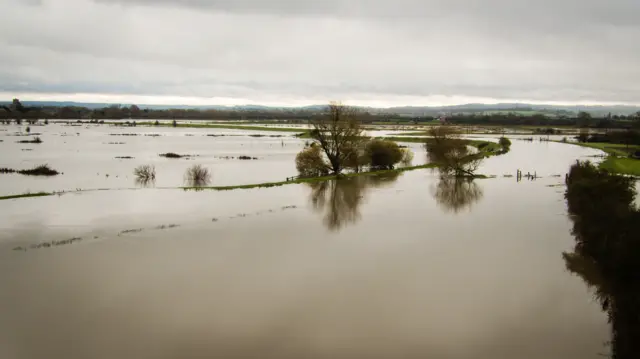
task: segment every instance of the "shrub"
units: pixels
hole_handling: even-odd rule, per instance
[[[328,175],[328,166],[325,161],[319,146],[312,144],[296,155],[296,167],[300,176],[303,177],[318,177]]]
[[[25,143],[34,144],[39,144],[43,142],[40,137],[36,136],[31,140],[26,140],[18,141],[18,143],[27,144]]]
[[[156,176],[155,166],[151,165],[141,165],[134,169],[134,174],[137,178],[138,180],[145,181],[151,181],[155,180]]]
[[[511,146],[511,142],[508,138],[504,137],[502,137],[499,139],[499,143],[501,147],[505,148],[509,148]]]
[[[211,180],[211,175],[210,170],[200,165],[193,165],[192,167],[188,168],[186,172],[184,177],[189,186],[194,187],[201,187],[209,184]]]
[[[59,174],[59,172],[51,168],[48,165],[44,164],[46,165],[41,165],[28,170],[24,170],[16,171],[19,173],[24,175],[43,176],[54,176]]]
[[[45,119],[44,122],[45,125],[48,125],[49,123],[48,119]]]
[[[400,151],[402,151],[403,155],[401,162],[402,164],[406,166],[410,166],[411,165],[414,158],[414,153],[408,148],[404,148]]]
[[[27,133],[30,133],[31,131],[30,127],[28,125],[25,130]]]
[[[391,169],[404,158],[404,154],[398,145],[398,144],[392,141],[380,140],[375,139],[368,142],[365,147],[365,153],[371,167],[374,168],[380,168]]]
[[[157,119],[154,123],[154,126],[159,126],[160,124],[158,120]]]
[[[175,127],[177,127],[177,121],[174,119],[172,122],[172,126]]]
[[[160,154],[159,156],[161,157],[170,158],[178,158],[187,157],[187,156],[169,152],[169,153]]]

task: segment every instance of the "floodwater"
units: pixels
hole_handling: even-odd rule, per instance
[[[393,175],[259,189],[200,192],[158,188],[127,189],[118,182],[119,189],[0,201],[0,358],[453,358],[532,359],[599,358],[608,351],[609,329],[606,318],[581,279],[566,270],[561,252],[574,248],[561,185],[570,165],[577,159],[586,159],[599,151],[564,144],[514,141],[510,154],[487,159],[479,171],[498,178],[459,182],[442,180],[429,169]],[[286,176],[284,158],[291,161],[302,144],[293,138],[213,137],[181,136],[169,129],[137,129],[141,132],[165,133],[160,137],[121,137],[132,144],[121,154],[156,162],[159,175],[167,172],[156,157],[158,152],[175,151],[218,157],[217,149],[272,159],[273,164],[230,171],[238,182]],[[101,134],[78,154],[90,162],[92,150],[97,152],[105,166],[112,153],[100,148]],[[542,177],[534,181],[505,177],[519,169]],[[54,168],[75,161],[72,157],[50,154]],[[62,171],[81,177],[82,166]],[[20,159],[7,159],[2,151],[2,167]],[[185,167],[198,160],[175,160]],[[114,132],[113,128],[97,128],[96,132]],[[163,143],[184,147],[165,149]],[[3,149],[13,145],[4,137]],[[73,142],[92,135],[83,133]],[[280,141],[288,141],[283,150]]]
[[[155,165],[157,176],[155,187],[179,187],[185,185],[184,174],[188,167],[199,163],[213,172],[211,186],[221,186],[283,181],[297,174],[294,161],[296,155],[304,146],[305,141],[295,138],[292,133],[188,128],[154,127],[121,127],[102,125],[75,125],[51,124],[47,126],[31,126],[33,133],[41,133],[42,144],[19,144],[18,141],[31,137],[13,136],[20,127],[14,125],[0,127],[6,131],[0,132],[1,143],[0,166],[16,169],[27,169],[45,163],[64,174],[46,179],[31,176],[3,175],[0,195],[18,194],[27,192],[84,190],[106,188],[127,188],[136,187],[133,169],[140,165]],[[193,156],[179,159],[164,158],[158,155],[169,152]],[[257,160],[240,160],[236,157],[249,155]],[[133,157],[133,159],[119,159],[115,157]]]

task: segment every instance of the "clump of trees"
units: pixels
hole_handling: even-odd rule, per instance
[[[483,158],[482,154],[475,153],[467,144],[467,141],[460,138],[458,133],[451,126],[433,126],[429,131],[430,137],[426,143],[426,147],[429,161],[437,165],[442,176],[449,176],[462,177],[469,176],[473,177]]]
[[[301,177],[315,177],[329,174],[340,175],[344,170],[360,171],[365,167],[372,169],[391,169],[403,160],[407,163],[411,162],[413,155],[408,149],[403,150],[395,142],[378,139],[370,139],[364,135],[359,110],[335,103],[329,105],[327,113],[313,119],[311,123],[313,128],[310,133],[313,143],[305,147],[296,157],[296,167]]]
[[[626,177],[614,175],[598,168],[589,162],[577,162],[571,169],[567,179],[567,189],[565,193],[570,217],[573,222],[572,232],[576,242],[573,252],[563,253],[567,269],[579,275],[589,287],[593,288],[603,310],[607,312],[612,327],[611,346],[611,358],[636,358],[640,352],[640,311],[640,235],[640,212],[634,203],[636,194],[634,179]]]

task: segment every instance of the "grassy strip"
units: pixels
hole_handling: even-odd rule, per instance
[[[612,173],[619,174],[636,176],[640,176],[640,160],[627,157],[631,151],[640,150],[640,146],[629,146],[622,144],[600,143],[565,142],[557,141],[552,141],[554,142],[563,143],[601,150],[609,155],[606,160],[600,163],[599,167]]]
[[[195,187],[180,187],[181,189],[188,190],[210,190],[221,191],[241,189],[268,188],[293,184],[310,183],[320,182],[330,180],[364,176],[374,176],[392,173],[399,173],[412,170],[432,168],[436,168],[438,166],[434,164],[427,164],[424,165],[405,167],[388,170],[382,170],[354,173],[342,174],[338,176],[335,175],[309,178],[301,178],[291,181],[271,182],[255,184],[232,186]]]
[[[600,163],[599,167],[608,171],[612,173],[619,174],[624,174],[629,175],[636,176],[640,177],[640,160],[629,158],[620,158],[609,156],[606,160]]]
[[[0,196],[0,200],[6,200],[23,198],[34,197],[39,197],[50,196],[54,195],[53,193],[39,192],[37,193],[28,193],[17,195],[4,196]]]
[[[601,150],[611,155],[623,156],[627,156],[631,153],[640,150],[640,146],[634,145],[628,146],[624,144],[599,143],[585,143],[580,142],[576,143],[572,143],[585,147],[592,148]]]

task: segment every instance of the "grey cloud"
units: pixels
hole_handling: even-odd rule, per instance
[[[243,98],[258,102],[276,98],[377,100],[425,97],[437,95],[548,101],[595,101],[638,102],[637,94],[640,90],[640,42],[640,25],[630,20],[639,14],[640,2],[619,0],[607,2],[565,0],[532,2],[520,0],[456,1],[434,0],[428,2],[407,0],[386,1],[330,0],[325,2],[247,1],[162,1],[130,0],[44,0],[36,7],[14,0],[0,0],[0,4],[13,14],[0,23],[0,91],[19,92],[101,93]]]

